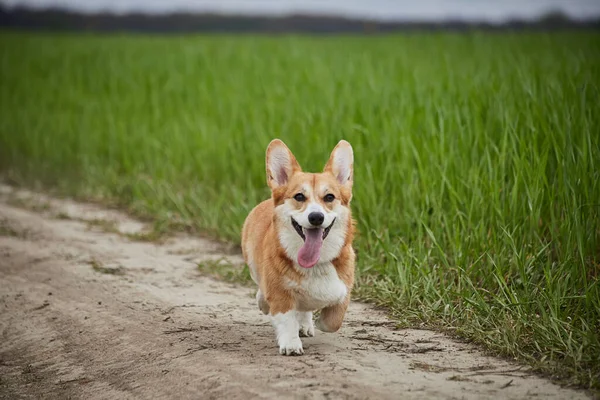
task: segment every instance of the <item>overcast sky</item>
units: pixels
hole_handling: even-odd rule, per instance
[[[151,13],[159,13],[177,11],[216,12],[221,13],[282,15],[296,12],[341,15],[355,17],[385,19],[421,19],[434,20],[450,17],[457,17],[465,19],[483,19],[493,21],[500,21],[510,17],[533,18],[551,10],[561,10],[574,18],[584,18],[592,16],[600,16],[600,0],[415,0],[411,1],[401,0],[0,0],[0,4],[12,6],[25,5],[40,8],[55,6],[85,12],[108,11],[119,13],[134,11],[141,11]]]

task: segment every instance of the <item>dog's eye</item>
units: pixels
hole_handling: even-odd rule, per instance
[[[299,202],[303,202],[307,199],[306,198],[302,193],[299,193],[294,196],[294,199]]]
[[[335,200],[335,196],[332,194],[327,194],[326,196],[325,194],[324,201],[327,202],[333,202]]]

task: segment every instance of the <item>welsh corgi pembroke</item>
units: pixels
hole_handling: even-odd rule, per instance
[[[256,298],[260,311],[269,315],[276,334],[280,355],[302,355],[304,352],[300,336],[314,336],[313,312],[321,310],[315,327],[324,332],[337,332],[340,328],[350,300],[350,294],[354,283],[355,255],[352,245],[355,227],[350,208],[353,182],[353,149],[347,141],[341,140],[333,150],[322,173],[304,173],[289,148],[280,139],[275,139],[268,146],[266,153],[266,177],[272,196],[255,207],[245,220],[242,232],[242,251],[253,280],[259,286]]]

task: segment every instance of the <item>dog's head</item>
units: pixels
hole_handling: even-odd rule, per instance
[[[303,268],[312,268],[317,264],[331,261],[338,256],[346,241],[346,237],[351,225],[350,203],[352,196],[353,172],[353,149],[347,141],[341,140],[333,150],[322,173],[304,173],[293,154],[281,140],[275,139],[269,144],[266,154],[266,163],[267,181],[272,193],[275,209],[275,221],[280,242],[287,255]]]

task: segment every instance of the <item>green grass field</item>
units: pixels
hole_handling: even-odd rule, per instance
[[[250,208],[269,195],[265,180],[264,151],[271,138],[283,138],[306,170],[320,170],[338,139],[349,139],[355,150],[355,186],[353,206],[360,233],[357,240],[359,285],[355,296],[386,305],[402,325],[439,327],[481,343],[494,352],[517,358],[567,382],[600,388],[600,33],[517,34],[414,34],[370,37],[92,36],[4,33],[0,34],[0,172],[11,182],[119,204],[137,215],[154,219],[158,230],[188,229],[238,243],[241,225]]]

